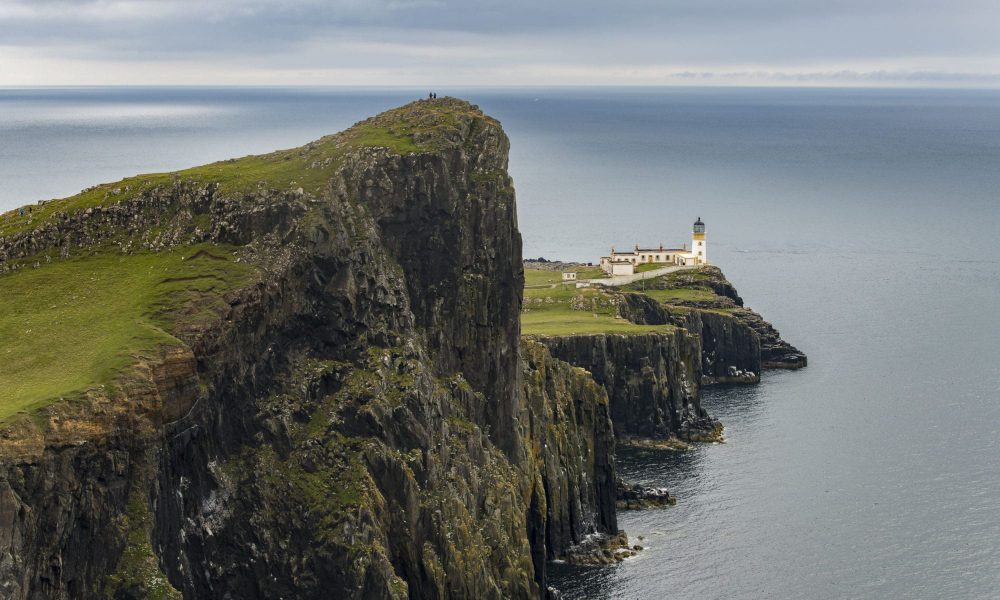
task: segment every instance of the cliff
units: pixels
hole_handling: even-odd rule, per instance
[[[779,332],[758,314],[747,308],[735,288],[717,267],[709,266],[692,270],[680,271],[627,287],[625,297],[620,304],[620,315],[637,324],[672,324],[683,327],[700,337],[703,349],[703,380],[705,384],[758,382],[761,369],[772,368],[798,369],[807,366],[806,355],[780,337]]]
[[[544,564],[593,532],[616,533],[613,445],[607,395],[586,373],[552,358],[543,346],[520,342],[522,272],[513,188],[506,172],[508,141],[499,124],[465,102],[448,98],[407,105],[300,148],[99,186],[0,223],[0,288],[14,312],[1,315],[8,345],[38,351],[34,361],[6,369],[0,412],[0,593],[4,598],[536,598],[546,593]]]
[[[598,334],[567,336],[547,336],[538,338],[555,357],[587,370],[608,393],[612,420],[617,437],[667,438],[676,437],[686,441],[712,440],[718,433],[716,425],[699,405],[699,382],[701,378],[700,346],[696,338],[680,328],[668,333]]]
[[[764,368],[800,368],[806,365],[806,356],[782,339],[775,328],[754,312],[744,307],[742,298],[718,268],[709,266],[676,272],[618,288],[591,287],[583,288],[563,284],[547,263],[526,271],[527,283],[521,322],[527,335],[546,345],[555,357],[590,371],[608,393],[615,432],[619,438],[670,445],[680,442],[720,440],[721,426],[700,406],[700,389],[703,385],[757,383]],[[600,276],[593,267],[555,263],[592,277]]]

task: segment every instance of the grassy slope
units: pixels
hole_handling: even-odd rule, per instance
[[[525,288],[550,287],[553,285],[562,283],[562,271],[553,271],[538,269],[525,269]],[[607,277],[599,267],[589,267],[583,266],[571,268],[571,272],[577,273],[578,279],[597,279]],[[574,284],[571,280],[570,285]]]
[[[612,306],[599,306],[586,310],[573,310],[571,303],[575,296],[587,299],[598,298],[605,293],[599,288],[576,289],[573,285],[560,285],[561,273],[541,270],[525,269],[525,304],[521,317],[522,333],[526,335],[565,335],[599,333],[644,333],[669,330],[672,326],[651,326],[637,325],[617,317],[617,310]],[[707,284],[710,275],[701,270],[685,270],[621,287],[620,291],[643,293],[661,303],[671,305],[686,301],[712,301],[718,297]],[[726,314],[728,309],[700,308],[702,310]],[[652,265],[657,269],[663,265]],[[688,310],[680,306],[677,310]],[[592,301],[584,304],[595,305]]]
[[[182,313],[185,326],[212,316],[213,309],[221,300],[219,291],[240,287],[254,278],[251,269],[232,260],[232,249],[208,246],[158,254],[142,253],[125,257],[110,249],[91,249],[94,255],[44,263],[39,269],[22,269],[0,277],[0,421],[110,381],[139,354],[175,340],[170,334],[173,319]],[[171,185],[176,180],[217,184],[220,193],[237,199],[241,193],[256,190],[261,181],[268,189],[291,190],[301,187],[307,193],[325,197],[330,176],[339,168],[348,152],[362,147],[383,147],[399,154],[434,150],[455,143],[457,129],[462,119],[484,117],[465,102],[443,99],[407,105],[359,123],[345,132],[328,136],[303,147],[224,161],[172,173],[142,175],[91,188],[74,196],[32,207],[32,214],[21,217],[16,210],[0,215],[0,237],[12,236],[36,228],[61,211],[69,214],[139,196],[144,190]],[[188,262],[184,258],[198,254],[199,258]]]
[[[383,147],[400,154],[435,150],[449,143],[449,135],[463,118],[472,115],[482,119],[481,113],[473,113],[469,105],[448,98],[435,101],[413,103],[359,123],[344,132],[328,136],[302,147],[222,161],[171,173],[146,174],[95,186],[74,196],[33,206],[31,215],[20,216],[17,208],[0,215],[0,237],[7,237],[36,228],[58,212],[74,213],[91,207],[106,206],[140,195],[143,191],[162,186],[169,186],[176,179],[204,184],[213,182],[219,185],[219,193],[232,195],[254,190],[263,181],[269,189],[286,190],[301,188],[308,193],[324,196],[330,176],[341,164],[348,151],[361,147]]]
[[[666,264],[662,263],[646,263],[635,266],[635,273],[640,273],[647,272],[666,267],[671,265]]]
[[[675,288],[671,289],[663,289],[643,290],[642,293],[662,303],[670,303],[674,301],[690,300],[693,301],[707,301],[716,298],[715,294],[710,290],[698,288]]]
[[[170,333],[177,310],[197,306],[200,315],[208,317],[221,300],[216,293],[243,285],[252,277],[251,268],[233,261],[229,249],[209,246],[157,254],[116,255],[108,254],[57,261],[40,268],[0,276],[0,386],[0,420],[94,386],[106,384],[137,355],[161,345],[178,342]]]
[[[601,300],[607,298],[606,293],[597,288],[575,288],[573,284],[565,285],[551,283],[562,279],[560,273],[530,269],[525,269],[526,287],[524,293],[526,302],[521,317],[522,334],[527,335],[568,335],[602,333],[649,333],[673,330],[671,326],[653,326],[637,325],[618,317],[616,308]],[[574,310],[571,304],[575,298],[588,306],[586,310]]]

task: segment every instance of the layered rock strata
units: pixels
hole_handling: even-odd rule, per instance
[[[211,180],[213,170],[144,187],[127,198],[112,193],[101,206],[77,210],[70,201],[30,230],[0,239],[0,268],[9,272],[100,251],[155,252],[196,242],[234,244],[239,260],[259,270],[257,282],[234,292],[196,323],[180,318],[171,332],[178,341],[160,357],[146,357],[119,375],[114,386],[87,391],[77,402],[58,402],[3,430],[0,457],[0,596],[15,599],[115,597],[258,598],[538,598],[546,591],[545,563],[596,534],[617,535],[612,431],[606,393],[587,374],[551,357],[541,345],[521,346],[518,319],[523,284],[513,190],[506,172],[508,141],[498,123],[462,101],[444,99],[408,105],[270,161],[257,185],[236,192]],[[281,159],[306,166],[280,183],[266,175],[282,168]]]

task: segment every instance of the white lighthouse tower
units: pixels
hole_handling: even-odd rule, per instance
[[[707,245],[705,231],[705,223],[698,217],[693,226],[691,252],[695,258],[695,264],[708,264],[707,255]]]

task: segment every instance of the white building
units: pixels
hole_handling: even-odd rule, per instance
[[[636,265],[634,261],[622,259],[610,259],[605,266],[605,259],[608,257],[602,257],[601,268],[607,273],[614,275],[630,275],[634,274]]]
[[[562,280],[565,281],[569,281],[576,280],[577,278],[577,273],[573,272],[563,272],[562,275]]]
[[[634,249],[626,252],[616,251],[613,247],[609,256],[601,257],[600,264],[603,271],[611,275],[633,274],[636,267],[645,264],[657,264],[665,266],[677,265],[684,266],[709,264],[707,258],[707,243],[705,233],[705,225],[699,217],[693,225],[691,249],[687,249],[686,244],[680,248],[664,248],[662,244],[655,248],[643,248],[637,244]]]

